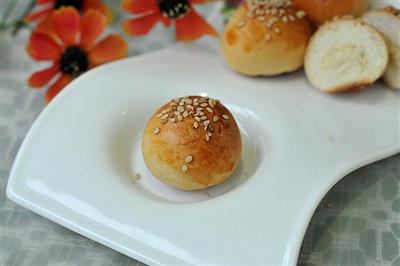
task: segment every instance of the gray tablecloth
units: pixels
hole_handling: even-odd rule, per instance
[[[34,70],[40,68],[39,64],[31,61],[24,51],[29,31],[23,30],[15,39],[5,33],[0,33],[0,83],[1,117],[0,124],[1,146],[0,185],[1,256],[1,265],[137,265],[141,263],[68,230],[17,205],[7,199],[5,193],[6,184],[13,161],[24,137],[35,119],[44,108],[43,91],[29,89],[26,84],[27,77]],[[400,265],[399,247],[400,231],[400,154],[357,170],[347,176],[332,189],[318,207],[305,235],[299,259],[299,265]],[[130,55],[161,49],[174,41],[172,31],[166,31],[158,28],[150,36],[142,38],[128,38],[130,45]],[[121,19],[117,12],[115,19],[115,29],[119,30],[118,26]]]

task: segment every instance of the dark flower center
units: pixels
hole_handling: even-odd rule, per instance
[[[57,9],[61,7],[62,6],[71,6],[78,10],[78,11],[82,11],[81,10],[83,6],[83,0],[56,0],[55,3],[55,9]]]
[[[161,12],[164,17],[169,17],[167,18],[174,19],[179,18],[185,16],[190,10],[190,6],[188,2],[188,0],[158,0],[158,5]]]
[[[77,77],[88,69],[89,65],[87,54],[83,49],[78,46],[69,46],[71,47],[66,48],[64,52],[61,57],[60,64],[60,69],[63,73],[71,75],[73,77]]]

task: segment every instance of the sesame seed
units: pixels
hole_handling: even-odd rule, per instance
[[[187,165],[183,165],[182,167],[182,171],[185,172],[189,171],[188,170],[188,169]]]
[[[177,109],[177,111],[181,113],[184,112],[184,108],[181,106],[180,105]]]
[[[161,113],[160,113],[155,116],[159,118],[163,115]]]
[[[202,107],[207,107],[208,105],[208,104],[204,102],[199,105]]]
[[[191,111],[190,110],[189,115],[192,115],[193,113],[193,111]]]
[[[164,124],[168,122],[168,119],[165,119],[160,122],[163,124]]]
[[[196,116],[193,118],[197,121],[201,121],[200,117]]]
[[[201,120],[206,120],[207,118],[207,116],[203,116],[202,115]]]
[[[244,26],[245,24],[245,22],[246,21],[242,20],[240,21],[235,25],[239,28],[240,28]]]
[[[175,116],[176,115],[180,115],[180,112],[176,111],[174,111]]]
[[[208,142],[210,138],[208,134],[206,134],[205,137],[206,141]]]
[[[178,115],[177,118],[179,121],[182,121],[183,119],[182,115]]]
[[[281,30],[278,28],[274,28],[275,33],[279,34],[280,32],[281,34]]]
[[[214,116],[213,119],[214,122],[216,122],[220,119],[219,118],[218,116]]]
[[[269,41],[273,38],[272,37],[270,34],[266,34],[265,36],[265,40],[268,41]]]
[[[183,106],[185,103],[182,99],[179,103],[180,106]]]
[[[296,20],[294,16],[292,15],[290,15],[288,16],[290,21],[295,21]]]
[[[184,111],[183,116],[184,118],[188,117],[189,113],[186,111]]]
[[[169,108],[164,110],[160,113],[162,114],[165,114],[171,111],[171,109]]]
[[[207,111],[210,113],[214,113],[214,110],[212,108],[208,107],[207,106]]]
[[[285,23],[289,22],[288,21],[288,17],[286,15],[282,17],[282,21]]]
[[[200,111],[204,110],[204,108],[200,107],[199,107],[195,110]]]
[[[156,127],[158,128],[154,128],[153,131],[153,133],[156,135],[160,133],[160,128]]]
[[[193,100],[189,98],[190,99],[186,99],[186,103],[188,104],[192,104]]]
[[[209,124],[210,124],[210,120],[207,120],[203,122],[204,127],[205,126]]]
[[[258,19],[260,21],[265,21],[265,17],[263,16],[259,16]]]
[[[164,114],[161,116],[161,120],[167,119],[168,118],[168,114]]]
[[[222,117],[226,120],[230,119],[229,118],[229,116],[225,114],[223,114]]]
[[[176,106],[178,104],[174,102],[171,102],[170,105],[172,106]]]
[[[189,110],[193,110],[193,106],[189,104],[190,105],[188,105],[185,107]]]
[[[195,121],[193,126],[194,126],[195,129],[197,129],[199,125],[198,122]]]
[[[186,163],[191,163],[193,160],[193,156],[190,155],[186,157],[185,160]]]
[[[201,111],[197,111],[196,114],[200,116],[203,116],[204,114],[205,113]]]
[[[193,104],[194,106],[198,106],[196,105],[200,104],[196,101],[194,101]],[[195,100],[196,100],[196,99],[195,98]]]
[[[301,10],[296,12],[296,16],[301,19],[302,18],[306,15],[305,11]]]
[[[271,25],[273,25],[275,22],[272,16],[270,19],[269,17],[268,23]]]
[[[212,99],[209,100],[209,105],[213,108],[215,104],[215,101]]]

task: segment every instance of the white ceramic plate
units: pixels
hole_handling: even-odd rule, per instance
[[[134,258],[149,264],[295,264],[305,231],[316,206],[328,190],[347,173],[366,164],[399,152],[399,93],[378,84],[361,93],[334,95],[321,93],[309,85],[302,72],[271,78],[249,78],[235,74],[226,67],[218,54],[217,41],[205,40],[196,44],[180,45],[147,55],[135,57],[100,67],[78,78],[49,105],[34,124],[18,153],[8,184],[7,193],[11,200],[70,229]],[[244,138],[244,150],[240,166],[230,181],[204,192],[183,192],[167,187],[156,180],[145,167],[140,150],[141,133],[147,120],[157,107],[172,97],[188,95],[208,95],[219,99],[229,107],[237,120]],[[139,180],[131,180],[137,172],[142,176]]]
[[[149,264],[295,264],[305,231],[316,206],[328,190],[342,177],[357,168],[400,151],[399,92],[392,91],[379,84],[361,93],[332,96],[321,93],[310,87],[302,72],[281,77],[252,79],[237,75],[227,69],[218,55],[217,43],[210,40],[190,45],[180,45],[152,54],[128,59],[101,67],[77,79],[54,100],[39,117],[28,134],[19,152],[9,179],[7,194],[11,200],[61,225],[132,257]],[[157,107],[171,98],[190,94],[202,94],[221,99],[232,111],[240,126],[244,146],[241,163],[232,177],[222,185],[200,192],[183,192],[170,188],[156,180],[145,167],[140,149],[141,132],[148,118]],[[218,17],[218,6],[209,16]],[[397,4],[391,0],[378,3]],[[141,178],[131,180],[139,173]]]

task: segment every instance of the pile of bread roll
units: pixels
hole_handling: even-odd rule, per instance
[[[226,26],[221,42],[222,52],[227,62],[236,72],[251,76],[270,76],[294,71],[304,66],[307,77],[314,86],[323,91],[332,93],[353,90],[359,90],[368,86],[381,77],[388,86],[394,89],[400,89],[400,11],[392,7],[368,10],[368,0],[248,0],[243,2],[229,20]]]

